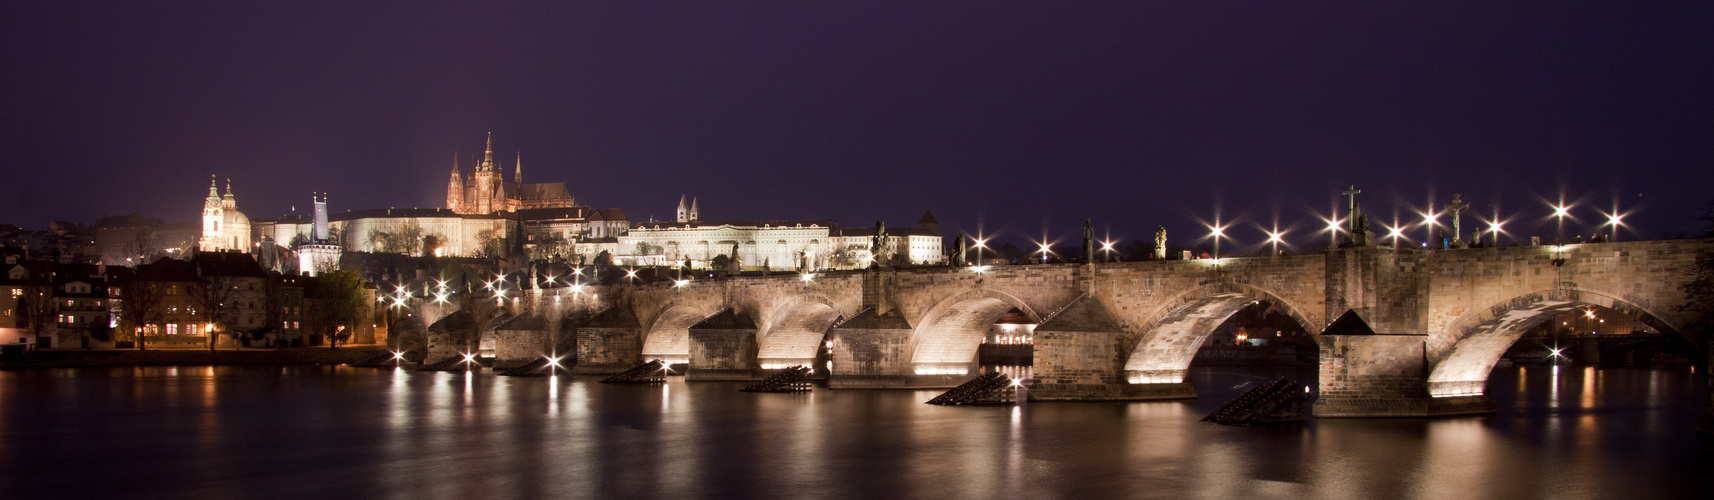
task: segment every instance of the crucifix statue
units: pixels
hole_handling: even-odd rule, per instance
[[[1453,242],[1454,246],[1458,246],[1462,244],[1461,235],[1461,213],[1469,209],[1469,205],[1461,201],[1461,194],[1455,194],[1453,200],[1445,208],[1446,211],[1452,214],[1454,227],[1454,238]]]
[[[1348,211],[1356,208],[1355,196],[1361,193],[1361,191],[1355,188],[1352,184],[1348,189],[1340,193],[1348,197]]]

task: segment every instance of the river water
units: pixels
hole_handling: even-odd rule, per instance
[[[1521,367],[1496,369],[1488,392],[1501,406],[1497,415],[1443,419],[1320,419],[1308,424],[1230,428],[1197,420],[1251,384],[1281,374],[1313,381],[1313,369],[1193,368],[1192,380],[1203,396],[1195,401],[1138,403],[1035,403],[1012,407],[941,407],[923,404],[933,391],[816,391],[806,394],[741,394],[734,383],[686,383],[677,376],[661,387],[600,384],[590,377],[518,378],[319,366],[52,369],[0,372],[0,498],[527,498],[1714,498],[1714,445],[1697,440],[1692,429],[1703,408],[1705,379],[1687,368],[1669,370]]]

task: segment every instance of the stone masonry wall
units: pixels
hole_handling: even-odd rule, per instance
[[[1321,355],[1319,397],[1314,406],[1315,415],[1328,417],[1347,416],[1422,416],[1427,414],[1428,396],[1423,358],[1426,335],[1323,335],[1319,340]]]

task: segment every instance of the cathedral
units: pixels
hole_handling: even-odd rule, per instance
[[[237,210],[234,196],[229,178],[225,194],[221,196],[211,175],[211,183],[202,214],[203,222],[198,248],[201,251],[221,251],[228,250],[251,251],[251,222],[247,216]]]
[[[460,215],[487,215],[502,212],[515,212],[522,209],[551,208],[568,208],[578,206],[563,182],[527,184],[522,183],[521,170],[521,154],[517,162],[512,182],[505,182],[500,164],[495,161],[492,146],[492,135],[490,131],[482,161],[476,165],[466,180],[455,156],[447,191],[447,208]]]

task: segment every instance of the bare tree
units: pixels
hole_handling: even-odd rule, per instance
[[[164,322],[164,313],[160,308],[165,294],[157,284],[140,280],[133,280],[121,286],[120,301],[120,314],[121,335],[117,337],[133,336],[138,350],[146,350],[146,330],[148,326]]]
[[[52,286],[44,284],[22,287],[23,295],[18,297],[18,307],[21,318],[27,322],[27,329],[35,339],[38,347],[43,337],[51,335],[57,324],[60,308]]]
[[[236,343],[238,338],[233,328],[237,323],[239,291],[239,279],[225,276],[207,276],[208,284],[203,289],[203,295],[199,297],[202,308],[206,311],[209,324],[219,328],[209,328],[207,332],[208,346],[211,351],[215,349],[218,335],[217,330],[230,332]]]
[[[122,246],[123,257],[134,267],[153,261],[163,255],[159,248],[156,235],[153,230],[145,229],[140,229],[135,234],[133,238]]]
[[[339,342],[348,340],[368,311],[370,305],[363,295],[363,281],[355,272],[345,271],[335,271],[317,276],[311,285],[315,301],[309,315],[314,325],[329,342],[330,348],[336,348]]]

